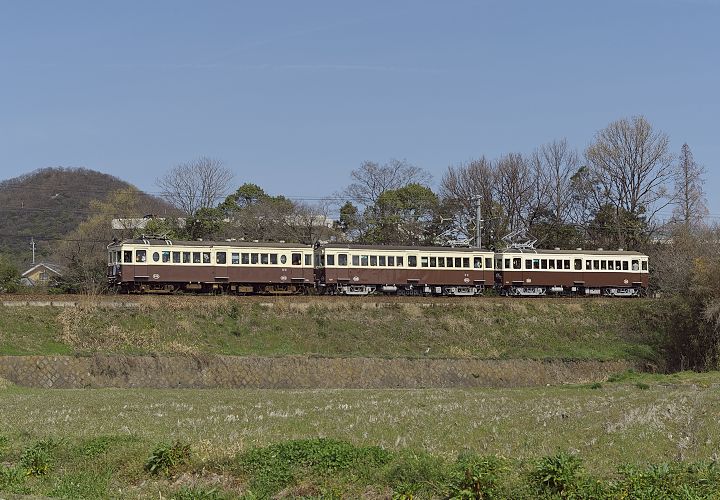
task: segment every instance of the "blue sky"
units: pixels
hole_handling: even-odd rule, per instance
[[[157,191],[154,180],[174,165],[204,155],[220,159],[235,172],[235,185],[253,181],[272,193],[309,198],[329,195],[349,184],[349,172],[366,160],[405,159],[431,172],[437,183],[447,167],[483,155],[493,158],[508,152],[529,153],[541,143],[564,137],[582,151],[596,132],[615,119],[641,114],[670,137],[675,152],[687,141],[699,162],[708,167],[707,191],[712,214],[720,214],[720,173],[714,164],[720,156],[720,56],[720,2],[705,0],[548,1],[372,1],[356,2],[124,1],[0,1],[0,179],[48,166],[85,167],[110,173],[151,192]]]

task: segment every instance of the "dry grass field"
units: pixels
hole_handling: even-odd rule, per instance
[[[587,472],[601,478],[612,478],[621,464],[645,465],[671,461],[692,462],[717,460],[720,441],[720,376],[716,374],[686,374],[659,376],[629,374],[604,384],[523,389],[433,390],[332,390],[284,391],[256,390],[33,390],[10,387],[0,389],[0,465],[8,470],[20,463],[23,451],[40,443],[52,443],[52,463],[47,474],[28,476],[18,483],[6,480],[5,490],[25,493],[157,498],[189,491],[184,486],[231,496],[245,495],[255,479],[238,468],[239,459],[252,449],[276,443],[313,438],[332,438],[359,447],[376,446],[395,454],[393,460],[425,460],[441,468],[465,453],[495,457],[509,462],[518,482],[537,458],[564,452],[582,457]],[[156,444],[177,440],[190,445],[190,459],[169,477],[149,475],[142,467]],[[349,498],[384,480],[377,493],[381,498],[402,487],[386,469],[364,482],[363,477],[345,477],[337,484],[327,477],[308,491],[336,493]],[[435,496],[433,488],[418,486],[420,496]]]

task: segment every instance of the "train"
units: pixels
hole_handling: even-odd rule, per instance
[[[123,293],[179,293],[183,292],[244,295],[267,294],[305,294],[367,296],[376,294],[406,296],[478,296],[490,292],[508,296],[585,296],[640,297],[646,294],[649,281],[648,256],[636,251],[608,250],[510,248],[498,251],[467,247],[392,246],[337,243],[310,245],[283,243],[231,241],[175,241],[168,239],[147,237],[113,242],[108,245],[108,282],[111,288]]]

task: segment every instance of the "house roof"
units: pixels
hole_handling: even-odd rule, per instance
[[[58,265],[52,264],[42,263],[38,263],[26,271],[20,276],[26,277],[32,274],[38,270],[43,268],[59,276],[63,275]]]

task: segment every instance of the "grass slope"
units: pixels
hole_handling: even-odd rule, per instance
[[[164,354],[213,353],[232,355],[320,355],[327,356],[432,357],[509,359],[513,358],[622,359],[660,363],[659,334],[651,321],[661,303],[657,301],[619,300],[536,301],[489,298],[426,304],[416,302],[375,304],[366,301],[310,299],[301,301],[269,299],[265,303],[218,297],[152,297],[139,299],[137,308],[114,308],[100,301],[90,301],[77,308],[0,306],[0,355],[25,355],[89,353]]]
[[[532,498],[538,492],[527,488],[539,457],[565,452],[583,458],[586,472],[598,478],[632,481],[621,488],[637,488],[644,479],[690,494],[679,478],[692,473],[709,497],[720,492],[718,473],[707,461],[716,460],[720,433],[720,374],[653,376],[631,374],[600,385],[501,390],[334,390],[330,391],[110,390],[33,390],[14,388],[0,389],[0,491],[90,498],[135,497],[219,498],[253,491],[261,497],[284,490],[286,495],[384,498],[401,492],[418,494],[420,498],[445,495],[457,456],[492,457],[508,469],[504,496]],[[167,475],[152,476],[143,468],[152,455],[157,463],[175,463]],[[617,472],[622,463],[637,467],[677,461],[679,465],[659,466],[623,479],[629,472]],[[176,440],[191,445],[188,455],[172,455],[169,444]],[[332,438],[338,442],[282,443],[314,438]],[[31,466],[44,473],[25,476]],[[261,449],[278,442],[281,447]],[[700,461],[705,465],[682,465]],[[292,473],[291,464],[301,468]]]

